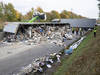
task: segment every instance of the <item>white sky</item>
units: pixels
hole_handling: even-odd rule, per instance
[[[3,1],[5,3],[9,3],[9,2],[13,4],[15,8],[16,9],[20,12],[24,14],[26,14],[32,7],[35,8],[39,6],[45,11],[47,11],[56,10],[60,12],[65,9],[66,10],[71,11],[71,8],[73,12],[81,15],[86,17],[93,18],[98,18],[98,9],[97,4],[98,4],[97,0],[0,0],[1,1]]]

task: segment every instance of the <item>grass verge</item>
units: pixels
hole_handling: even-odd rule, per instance
[[[66,58],[62,59],[61,67],[60,65],[57,70],[54,74],[55,75],[100,75],[100,71],[99,73],[100,69],[100,28],[99,26],[97,32],[97,36],[95,39],[93,36],[93,32],[92,32],[89,34],[87,36],[83,41],[78,47],[76,50],[74,50],[73,54],[68,57],[70,58]]]

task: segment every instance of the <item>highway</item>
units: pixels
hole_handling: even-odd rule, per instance
[[[56,52],[56,53],[63,49],[64,47],[59,46],[55,44],[50,44],[44,43],[46,44],[42,44],[33,48],[34,49],[30,49],[26,51],[19,53],[15,55],[10,56],[4,59],[0,59],[0,75],[12,75],[18,73],[19,71],[22,67],[27,65],[31,63],[34,58],[36,58],[44,56],[49,54],[52,53]],[[70,40],[66,41],[66,45],[68,45],[72,43],[72,42],[76,40],[77,39],[72,39],[74,40]]]

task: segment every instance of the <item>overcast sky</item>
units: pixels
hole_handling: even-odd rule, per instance
[[[9,2],[13,4],[15,8],[16,9],[20,12],[24,14],[26,14],[32,7],[35,8],[39,6],[45,11],[57,10],[57,11],[61,12],[62,10],[66,10],[71,11],[72,9],[73,12],[86,17],[93,18],[97,18],[98,16],[98,9],[97,4],[98,4],[97,0],[0,0],[1,1],[3,1],[5,3],[9,3]]]

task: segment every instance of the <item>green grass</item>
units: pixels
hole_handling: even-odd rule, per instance
[[[95,56],[97,56],[93,54],[95,53],[99,53],[98,50],[100,50],[100,47],[97,45],[100,44],[99,40],[100,41],[99,37],[100,39],[100,27],[99,27],[97,32],[97,36],[95,39],[93,36],[93,32],[92,32],[89,34],[87,36],[83,41],[78,47],[76,50],[75,49],[73,53],[70,57],[69,55],[69,58],[65,58],[63,59],[61,64],[63,65],[59,66],[57,70],[54,74],[55,75],[88,75],[91,74],[89,75],[94,74],[96,73],[91,71],[94,71],[90,69],[95,68],[96,69],[95,65],[97,62],[96,58],[97,59]],[[87,68],[87,66],[90,66],[90,64],[92,61],[91,67]],[[94,56],[93,58],[91,57]],[[94,60],[95,58],[95,62]]]

